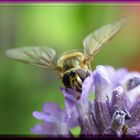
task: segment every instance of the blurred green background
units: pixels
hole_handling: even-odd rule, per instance
[[[6,5],[1,4],[0,7],[0,134],[31,134],[30,129],[32,126],[39,122],[33,118],[32,113],[35,109],[41,111],[43,103],[47,101],[52,102],[57,102],[63,109],[64,105],[64,99],[59,89],[62,85],[61,81],[57,75],[57,74],[50,70],[43,69],[13,61],[9,59],[5,56],[5,50],[11,48],[29,46],[49,46],[55,48],[58,53],[59,54],[72,49],[80,49],[83,47],[82,42],[87,35],[99,27],[117,20],[123,17],[127,17],[128,23],[121,32],[106,45],[107,47],[100,52],[96,57],[93,64],[93,69],[97,64],[107,65],[111,65],[117,68],[122,67],[126,67],[130,70],[140,70],[140,62],[139,64],[140,54],[140,6],[136,5],[112,5],[106,4],[102,5],[92,4],[39,4]]]

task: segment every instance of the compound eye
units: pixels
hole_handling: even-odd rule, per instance
[[[64,84],[66,87],[70,87],[70,73],[68,72],[64,74],[63,79],[62,79]]]
[[[76,72],[75,71],[71,71],[70,74],[70,76],[74,77],[76,74]]]

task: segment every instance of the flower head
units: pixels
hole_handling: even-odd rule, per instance
[[[81,135],[89,136],[90,135],[114,135],[118,136],[127,135],[140,135],[140,73],[136,72],[129,72],[125,69],[120,69],[116,70],[112,67],[108,66],[104,66],[98,65],[94,72],[90,72],[90,74],[84,81],[82,85],[82,94],[72,89],[60,88],[63,94],[65,99],[65,109],[63,110],[59,108],[57,104],[50,103],[46,103],[44,106],[43,112],[34,112],[33,115],[35,118],[43,120],[43,124],[35,126],[32,131],[36,133],[47,134],[54,134],[61,135],[66,134],[70,136],[71,135],[70,130],[74,127],[78,125],[81,129]],[[89,96],[94,95],[94,99],[91,100]],[[80,94],[80,99],[77,99],[77,96]]]

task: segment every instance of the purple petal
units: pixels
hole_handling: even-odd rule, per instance
[[[93,78],[93,73],[90,73],[90,76],[87,77],[83,83],[82,88],[82,92],[81,97],[77,103],[76,106],[76,108],[80,118],[81,118],[86,115],[87,115],[87,114],[89,110],[89,96],[90,94],[94,94],[95,92],[95,90]]]
[[[65,100],[65,104],[66,112],[69,120],[71,117],[72,113],[75,109],[75,104],[77,101],[77,99],[71,94],[75,91],[71,90],[66,91],[64,88],[61,88],[62,93],[64,94]]]
[[[42,133],[45,134],[50,135],[48,136],[57,135],[58,134],[57,127],[56,128],[56,123],[50,122],[43,122],[42,127],[41,125],[42,129]]]
[[[60,108],[58,104],[54,103],[45,103],[43,107],[43,108],[44,113],[46,116],[45,120],[48,121],[59,121],[64,122],[66,117],[66,112]]]
[[[113,90],[112,103],[112,113],[116,112],[115,111],[120,109],[124,111],[124,110],[129,111],[131,106],[131,104],[127,95],[127,91],[125,90],[120,86],[118,87],[117,87]]]
[[[103,133],[105,129],[106,129],[108,125],[109,126],[111,119],[110,113],[109,110],[107,103],[107,95],[110,96],[112,91],[112,87],[110,87],[110,81],[107,74],[106,69],[102,66],[97,66],[97,67],[94,73],[94,77],[95,91],[95,103],[94,101],[95,108],[96,120],[97,118],[97,123],[100,133]]]
[[[104,66],[106,70],[107,75],[109,79],[111,82],[111,86],[115,87],[117,84],[117,78],[116,71],[113,67],[109,66]]]
[[[64,112],[62,113],[64,113],[63,117],[64,116],[63,118],[65,119],[62,121],[68,123],[69,128],[73,128],[79,125],[78,116],[75,106],[75,103],[71,100],[69,98],[65,97],[65,104],[66,108]]]
[[[81,103],[83,103],[89,100],[89,95],[95,93],[94,81],[93,74],[94,73],[90,73],[90,77],[89,75],[84,81],[82,87],[82,92],[80,100],[81,100]]]
[[[46,118],[46,114],[42,112],[34,111],[32,114],[36,119],[43,120]]]
[[[103,102],[106,102],[106,97],[109,96],[107,97],[111,98],[112,87],[111,86],[111,81],[110,81],[106,71],[105,67],[101,66],[97,66],[95,71],[94,72],[94,78],[95,92],[96,100]]]
[[[97,101],[96,100],[94,104],[95,108],[96,121],[99,131],[100,134],[104,132],[107,127],[109,126],[111,119],[110,112],[109,114],[109,109],[107,107],[106,103]]]
[[[73,128],[79,126],[78,114],[75,108],[74,109],[71,114],[71,118],[68,118],[68,122],[69,128]]]
[[[35,133],[36,134],[44,134],[50,136],[56,136],[63,135],[64,134],[69,135],[69,130],[67,124],[68,123],[62,123],[58,124],[60,123],[47,122],[43,122],[43,124],[34,126],[31,130],[31,132]]]
[[[116,86],[120,85],[120,80],[121,82],[123,78],[128,74],[128,70],[124,68],[122,68],[115,70],[113,67],[109,66],[104,66],[105,68],[110,81],[111,81],[111,85],[115,88]]]
[[[79,115],[81,116],[85,115],[88,109],[87,110],[88,106],[88,99],[84,99],[86,100],[84,101],[80,98],[78,101],[75,97],[75,96],[72,95],[72,91],[74,90],[68,90],[66,93],[66,90],[62,89],[62,91],[65,97],[65,104],[67,113],[69,118],[71,118],[72,110],[73,112],[76,106],[76,110],[77,110]]]
[[[66,97],[65,98],[65,102],[66,110],[68,117],[69,118],[73,117],[71,116],[73,111],[75,110],[75,105],[73,101]]]
[[[58,134],[63,135],[67,135],[68,137],[69,133],[68,123],[58,123],[57,126],[57,130]]]
[[[31,127],[31,132],[35,134],[42,134],[42,129],[40,124],[37,124],[39,125],[35,125],[32,129]]]
[[[57,133],[56,124],[48,122],[43,122],[43,124],[41,124],[35,125],[32,129],[31,127],[31,132],[37,134],[45,134],[46,135],[59,134]]]
[[[77,98],[77,94],[78,94],[75,90],[71,89],[67,89],[67,91],[65,88],[61,88],[61,92],[63,93],[64,97],[68,98],[74,102],[74,103],[78,102]]]
[[[94,71],[94,75],[93,79],[94,77],[95,92],[95,98],[96,96],[95,100],[97,100],[101,102],[106,102],[106,100],[107,96],[111,96],[112,87],[110,87],[111,83],[106,72],[106,69],[102,66],[97,66],[96,70]]]
[[[92,124],[93,126],[91,127],[94,127],[94,131],[93,134],[97,134],[95,135],[99,134],[98,130],[98,127],[97,122],[98,124],[95,111],[95,107],[94,103],[91,103],[90,101],[89,110],[89,111],[92,115]]]
[[[75,97],[71,94],[73,93],[67,93],[65,89],[63,88],[61,88],[62,93],[64,94],[65,100],[65,105],[67,116],[66,117],[70,128],[76,127],[79,123],[78,119],[78,115],[75,107],[75,103],[76,105],[78,101],[77,102],[77,98],[76,100]],[[72,92],[74,90],[68,90],[68,92]]]
[[[140,124],[140,100],[137,100],[133,105],[130,111],[131,117],[132,117],[130,121],[128,121],[128,125],[129,127],[133,127],[139,124]]]
[[[56,122],[60,121],[60,116],[59,118],[56,116],[49,115],[43,112],[34,111],[33,114],[33,116],[37,119],[49,122]]]
[[[61,113],[62,111],[62,109],[60,109],[59,105],[55,103],[47,102],[48,103],[44,103],[43,108],[43,112],[45,112],[45,113],[53,116],[53,115],[57,116],[56,115]]]
[[[121,69],[117,69],[116,73],[117,81],[117,85],[116,86],[120,85],[120,83],[123,79],[128,73],[128,70],[124,68],[119,68]]]
[[[84,116],[79,118],[79,121],[81,129],[81,134],[83,135],[87,135],[88,136],[89,135],[98,134],[98,132],[96,128],[95,124],[92,117],[92,114],[89,113]]]

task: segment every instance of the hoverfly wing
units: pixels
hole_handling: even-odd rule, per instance
[[[56,53],[54,49],[46,47],[26,47],[22,48],[16,48],[7,50],[6,53],[8,57],[18,61],[20,61],[24,63],[30,64],[41,67],[53,69],[57,69],[57,64],[56,66],[55,59]]]
[[[84,40],[83,42],[84,48],[85,61],[88,61],[89,62],[93,56],[97,54],[103,47],[104,46],[103,44],[105,43],[117,34],[124,25],[126,23],[126,19],[124,18],[114,23],[106,25],[98,29],[92,33],[87,36]]]

